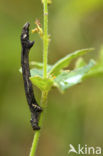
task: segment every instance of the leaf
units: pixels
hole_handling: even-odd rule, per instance
[[[42,69],[43,67],[43,63],[34,61],[32,61],[31,60],[30,65],[37,67],[36,68]]]
[[[91,69],[85,77],[86,78],[95,76],[99,76],[102,75],[103,77],[103,64],[102,66],[98,64],[94,67],[92,68]]]
[[[40,69],[34,68],[30,70],[31,76],[32,77],[38,76],[43,77],[43,69]]]
[[[35,66],[35,68],[33,68],[30,70],[31,76],[31,77],[35,76],[39,75],[37,76],[43,77],[43,63],[37,62],[31,62],[30,64]],[[49,72],[51,70],[52,66],[53,65],[47,65],[47,72]]]
[[[55,86],[61,90],[59,91],[63,91],[62,92],[71,87],[81,82],[83,78],[87,73],[94,65],[95,64],[94,60],[90,60],[89,64],[85,66],[69,72],[68,71],[64,71],[59,75],[55,78],[57,79],[54,79],[54,86]]]
[[[51,79],[47,78],[44,79],[43,76],[43,69],[42,68],[43,68],[42,63],[40,63],[36,62],[36,65],[40,65],[42,67],[41,69],[34,68],[30,70],[31,75],[30,79],[34,85],[38,87],[41,91],[49,91],[51,88],[53,84],[53,81]],[[47,72],[49,72],[51,68],[51,65],[47,65]]]
[[[19,71],[21,74],[22,72],[22,68],[20,66]]]
[[[43,69],[40,69],[34,68],[30,70],[31,76],[31,77],[35,76],[39,75],[37,76],[43,77]],[[49,72],[51,70],[52,66],[51,65],[47,65],[47,72]]]
[[[101,48],[100,55],[99,54],[99,59],[97,61],[96,65],[90,69],[91,70],[87,73],[89,74],[86,74],[85,78],[96,76],[98,76],[102,75],[103,77],[103,48]]]
[[[75,64],[75,69],[85,66],[86,64],[83,58],[81,57],[79,58],[78,59]]]
[[[51,79],[47,78],[45,78],[45,79],[39,76],[34,76],[36,77],[30,77],[30,79],[34,85],[38,87],[41,91],[49,91],[51,88],[53,84],[53,81]]]
[[[43,63],[34,61],[30,62],[30,65],[35,66],[35,68],[43,69]],[[48,68],[51,68],[53,66],[51,65],[47,65]]]
[[[58,63],[55,63],[50,71],[50,74],[55,74],[56,76],[58,72],[62,69],[68,66],[72,60],[78,57],[79,56],[86,54],[86,53],[91,51],[95,49],[91,48],[89,49],[84,49],[76,51],[73,53],[69,54],[63,58],[58,61],[56,62]]]
[[[43,76],[43,69],[40,69],[34,68],[30,70],[31,76],[31,77],[39,75],[38,76],[44,77]],[[21,69],[20,67],[19,72],[22,73],[22,68]]]
[[[33,62],[29,64],[36,66],[35,67],[37,68],[34,68],[30,69],[31,77],[35,76],[39,75],[37,76],[43,77],[43,64],[39,62]],[[47,72],[49,72],[51,70],[52,66],[53,65],[47,65]],[[22,68],[21,69],[20,67],[19,72],[22,73]]]
[[[103,46],[100,51],[99,59],[98,62],[103,65]]]
[[[47,79],[43,79],[43,69],[34,68],[30,70],[31,75],[30,79],[34,85],[38,87],[41,91],[49,91],[51,88],[53,84],[53,83],[52,79],[46,78]],[[51,68],[51,67],[49,64],[47,67],[47,72],[49,72]],[[22,73],[22,68],[19,69],[20,73]],[[37,62],[36,65],[36,67],[40,64]]]

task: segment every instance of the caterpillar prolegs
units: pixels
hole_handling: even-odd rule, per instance
[[[28,23],[26,23],[23,27],[22,29],[21,38],[22,51],[21,52],[21,60],[22,72],[24,84],[25,93],[27,100],[31,113],[31,120],[30,120],[33,130],[39,130],[40,128],[38,124],[40,113],[42,112],[42,108],[38,105],[34,95],[33,88],[31,81],[29,79],[30,75],[29,60],[29,52],[33,45],[34,45],[34,41],[30,41],[29,38],[29,30],[30,24]]]

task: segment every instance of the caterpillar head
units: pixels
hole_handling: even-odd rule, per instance
[[[29,49],[33,46],[34,42],[35,41],[30,41],[29,38],[29,31],[30,23],[28,22],[23,26],[22,30],[21,39],[21,43],[23,48],[28,48]]]

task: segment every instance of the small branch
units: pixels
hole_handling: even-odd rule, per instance
[[[38,130],[41,128],[38,126],[38,122],[40,114],[42,110],[40,106],[38,105],[33,92],[33,89],[31,81],[29,79],[30,75],[29,62],[29,52],[31,48],[34,44],[34,40],[33,42],[29,40],[29,28],[30,24],[28,23],[26,23],[23,28],[22,30],[21,39],[22,50],[21,55],[21,61],[22,71],[24,83],[25,92],[27,100],[31,113],[31,122],[33,130]]]

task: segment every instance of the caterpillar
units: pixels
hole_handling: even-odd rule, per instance
[[[22,72],[24,84],[25,93],[26,97],[31,113],[31,120],[30,120],[33,130],[39,130],[40,128],[38,124],[40,113],[42,112],[42,108],[38,105],[34,95],[33,88],[32,84],[29,78],[30,76],[29,60],[29,52],[32,47],[33,46],[35,42],[34,41],[30,41],[29,38],[29,30],[30,24],[28,22],[23,26],[21,36],[21,44],[22,48],[21,55],[21,62]]]

